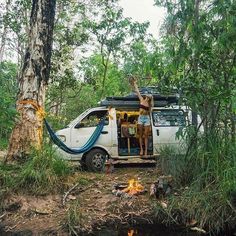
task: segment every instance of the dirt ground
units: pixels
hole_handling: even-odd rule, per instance
[[[122,167],[116,166],[112,173],[101,173],[77,172],[67,180],[67,191],[59,194],[43,196],[33,196],[22,194],[18,195],[14,194],[10,194],[4,203],[5,207],[4,215],[0,215],[0,235],[11,235],[10,232],[18,232],[18,235],[69,235],[69,232],[75,231],[80,233],[84,232],[88,233],[95,229],[99,229],[102,225],[125,224],[139,222],[148,223],[152,223],[152,204],[155,199],[150,198],[149,194],[150,186],[157,178],[160,174],[158,169],[155,165],[139,164],[134,166],[128,165],[123,165]],[[116,196],[112,191],[115,184],[126,184],[131,179],[138,180],[145,188],[146,192],[140,195],[129,198]]]

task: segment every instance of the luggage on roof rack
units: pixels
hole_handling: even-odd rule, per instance
[[[99,103],[102,106],[123,107],[129,108],[138,108],[139,106],[139,99],[136,93],[130,93],[132,94],[122,97],[115,96],[111,97],[107,97]],[[170,105],[176,105],[178,104],[179,98],[178,94],[167,95],[163,95],[156,93],[156,91],[152,89],[152,86],[150,90],[150,88],[144,88],[140,89],[141,96],[142,95],[152,95],[154,100],[154,106],[157,107],[162,107]]]
[[[115,100],[109,100],[105,99],[101,101],[100,102],[100,106],[108,106],[120,108],[139,108],[139,101],[135,101]],[[163,100],[161,101],[154,101],[154,106],[157,107],[164,107],[173,104],[174,106],[174,103],[171,103],[167,101]]]

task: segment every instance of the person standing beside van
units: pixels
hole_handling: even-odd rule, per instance
[[[131,79],[130,77],[130,83],[132,87],[133,87],[140,101],[139,108],[138,127],[139,142],[140,150],[140,156],[147,156],[148,142],[148,138],[151,127],[150,112],[153,105],[153,99],[152,95],[141,95],[138,88],[136,79],[132,77]],[[144,151],[143,148],[143,139],[144,141]]]

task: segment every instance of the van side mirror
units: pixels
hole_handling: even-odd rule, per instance
[[[85,127],[85,124],[83,123],[77,123],[74,128],[78,129],[81,128]]]

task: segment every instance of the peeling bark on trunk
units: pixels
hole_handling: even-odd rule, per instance
[[[19,117],[14,128],[11,136],[8,150],[7,159],[19,159],[28,154],[32,147],[40,148],[42,141],[42,129],[43,123],[42,114],[38,111],[43,109],[45,101],[45,93],[49,77],[52,45],[52,40],[54,21],[56,0],[33,0],[30,21],[30,28],[28,45],[26,51],[22,69],[19,79],[19,91],[17,105],[17,109],[19,113]]]

